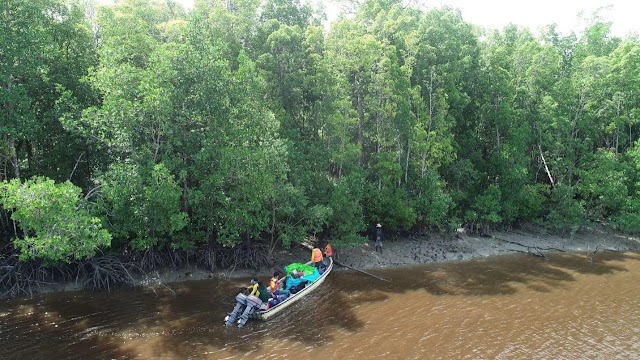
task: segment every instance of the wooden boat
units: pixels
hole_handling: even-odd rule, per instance
[[[329,257],[324,257],[325,261],[329,260],[326,270],[322,273],[318,279],[311,283],[306,285],[303,289],[290,296],[285,300],[270,308],[265,310],[259,310],[253,313],[250,317],[257,319],[266,320],[282,311],[320,286],[331,271],[334,265],[333,259]],[[311,265],[309,261],[308,265]]]

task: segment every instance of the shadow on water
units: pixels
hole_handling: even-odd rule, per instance
[[[373,289],[389,292],[398,293],[421,288],[434,295],[466,295],[470,296],[491,295],[509,295],[517,292],[519,286],[525,286],[533,291],[548,292],[556,288],[564,288],[568,283],[577,280],[572,273],[598,275],[604,275],[627,271],[624,267],[612,264],[613,261],[640,260],[640,257],[623,253],[609,252],[602,254],[598,254],[594,263],[589,262],[590,254],[579,254],[553,253],[548,255],[549,260],[525,255],[514,255],[498,256],[461,262],[453,262],[447,263],[372,272],[393,279],[390,283],[372,283]]]
[[[547,292],[568,287],[569,283],[576,281],[576,274],[607,275],[628,271],[619,262],[640,260],[639,254],[598,253],[595,264],[588,261],[589,254],[572,254],[554,253],[546,260],[524,255],[503,256],[460,262],[443,263],[389,270],[370,270],[375,274],[393,279],[389,282],[380,281],[359,273],[336,270],[320,288],[293,305],[284,316],[280,315],[266,322],[251,321],[244,329],[223,327],[223,317],[235,306],[232,293],[249,279],[220,280],[216,279],[171,284],[171,290],[141,288],[108,293],[55,294],[35,299],[14,299],[0,305],[0,336],[3,343],[15,345],[0,347],[0,358],[37,358],[45,350],[51,359],[81,358],[111,358],[130,359],[140,357],[135,343],[154,343],[142,357],[177,358],[202,357],[203,349],[212,354],[219,351],[241,355],[278,347],[271,343],[283,340],[302,344],[305,348],[322,346],[333,341],[338,331],[357,332],[365,326],[354,311],[360,304],[382,302],[394,295],[419,289],[438,296],[507,296],[515,293],[523,286],[537,292]]]
[[[322,286],[325,291],[317,290],[292,305],[285,314],[281,314],[266,322],[252,321],[244,328],[228,327],[223,327],[223,317],[235,306],[231,295],[241,282],[235,283],[231,286],[222,282],[217,285],[217,298],[223,300],[200,319],[195,322],[206,323],[210,330],[199,334],[189,334],[190,342],[198,342],[216,349],[221,349],[240,354],[244,354],[261,350],[262,343],[286,340],[296,343],[302,343],[306,347],[314,347],[331,342],[335,338],[332,329],[341,328],[347,331],[356,332],[365,325],[358,319],[352,311],[348,311],[351,305],[346,293],[335,288],[333,281],[329,277]],[[187,353],[191,351],[189,343],[179,338],[172,338],[163,344],[165,351],[180,349],[179,353]],[[343,309],[347,311],[334,311],[334,309]]]

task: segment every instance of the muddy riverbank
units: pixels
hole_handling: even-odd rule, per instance
[[[640,239],[614,233],[605,228],[599,227],[585,230],[569,237],[546,234],[536,228],[531,228],[493,232],[486,236],[470,235],[461,231],[455,236],[447,236],[433,233],[426,236],[403,238],[389,238],[384,242],[383,253],[376,253],[372,241],[357,247],[336,249],[336,258],[340,263],[362,270],[400,267],[439,262],[459,261],[505,254],[524,253],[540,257],[552,257],[554,252],[583,253],[591,255],[596,251],[595,255],[606,251],[627,252],[640,252]],[[306,260],[311,255],[308,250],[300,246],[296,246],[289,250],[280,250],[275,252],[273,265],[256,270],[252,269],[219,269],[213,272],[197,268],[191,268],[150,273],[137,279],[139,285],[153,287],[181,281],[214,278],[268,277],[273,270],[295,261]],[[345,269],[336,266],[336,270]]]

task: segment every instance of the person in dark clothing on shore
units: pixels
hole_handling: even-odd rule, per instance
[[[382,246],[384,235],[382,230],[382,226],[379,222],[376,226],[374,235],[375,245],[375,251],[377,252],[379,248],[382,255]]]

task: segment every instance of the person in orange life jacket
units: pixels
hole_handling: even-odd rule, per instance
[[[268,308],[275,306],[280,303],[287,299],[291,294],[291,292],[287,290],[282,288],[282,281],[285,280],[285,277],[281,277],[282,273],[278,270],[276,270],[273,275],[273,276],[270,280],[269,290],[272,296],[268,303]]]
[[[323,254],[319,247],[317,247],[312,250],[311,261],[314,262],[314,266],[318,269],[319,273],[321,274],[325,271],[327,266],[324,262]]]
[[[262,282],[254,278],[251,281],[251,286],[247,288],[250,292],[247,298],[246,305],[245,309],[240,318],[239,322],[238,327],[243,327],[246,323],[250,315],[256,310],[260,308],[262,304],[268,302],[270,295],[268,288],[264,286]]]
[[[327,257],[331,258],[333,255],[333,249],[332,245],[328,242],[327,242],[325,247],[324,248],[324,255]]]
[[[286,300],[286,297],[290,296],[290,292],[287,290],[282,289],[282,281],[285,280],[285,277],[281,277],[282,273],[278,270],[276,270],[270,280],[269,289],[270,292],[274,297],[280,295],[284,295]]]

